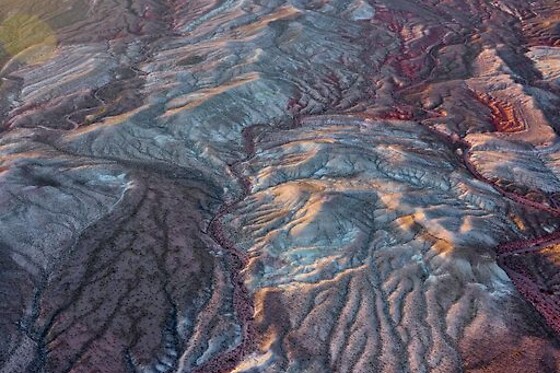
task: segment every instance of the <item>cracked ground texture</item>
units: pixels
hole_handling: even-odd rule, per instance
[[[560,139],[560,5],[555,0],[336,0],[44,0],[0,0],[0,373],[198,373],[453,372],[554,373],[560,371]]]

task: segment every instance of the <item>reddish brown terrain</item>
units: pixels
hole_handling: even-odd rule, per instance
[[[188,0],[0,0],[0,373],[311,373],[344,372],[371,373],[431,372],[560,373],[560,5],[555,0]]]

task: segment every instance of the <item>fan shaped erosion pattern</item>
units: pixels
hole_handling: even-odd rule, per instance
[[[146,0],[124,1],[94,0],[0,0],[0,373],[69,373],[446,372],[554,373],[560,371],[560,108],[560,8],[557,1],[405,0]]]

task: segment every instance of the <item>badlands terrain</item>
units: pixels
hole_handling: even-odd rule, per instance
[[[0,0],[0,373],[330,373],[452,373],[456,372],[553,373],[560,371],[560,23],[560,2],[549,0]]]

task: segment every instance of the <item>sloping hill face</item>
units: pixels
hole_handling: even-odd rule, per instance
[[[497,372],[552,373],[560,371],[560,111],[560,9],[556,1],[273,0],[10,1],[0,0],[0,373],[369,372]]]

